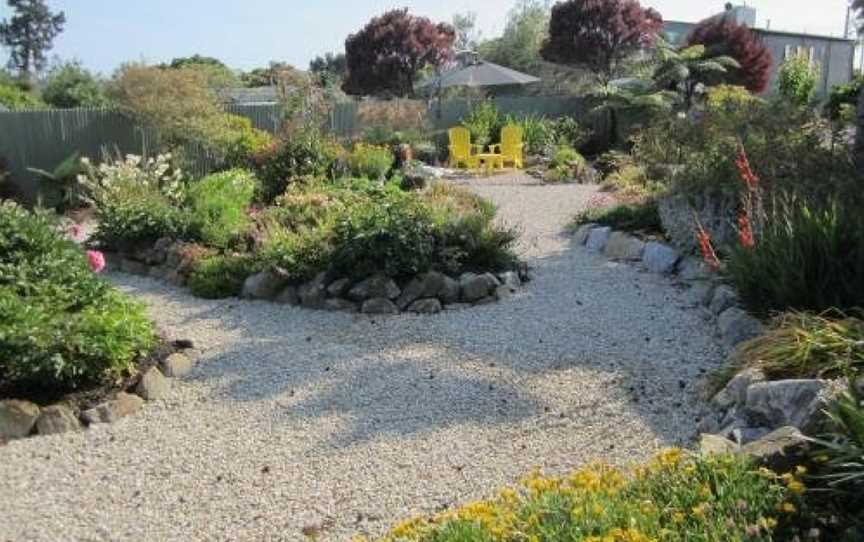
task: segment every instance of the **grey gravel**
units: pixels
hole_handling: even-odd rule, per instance
[[[0,540],[304,540],[303,531],[321,530],[319,540],[346,540],[355,534],[380,534],[397,519],[487,496],[536,466],[557,474],[599,457],[617,463],[643,459],[662,446],[690,444],[700,403],[693,386],[681,386],[720,364],[721,352],[708,326],[667,279],[609,261],[575,244],[562,231],[569,220],[596,194],[596,187],[583,185],[540,185],[526,176],[484,178],[465,182],[500,204],[501,221],[524,230],[519,250],[533,267],[533,280],[503,302],[433,315],[376,316],[314,311],[266,302],[197,300],[184,291],[142,276],[112,275],[111,280],[148,303],[152,314],[164,328],[191,339],[202,352],[189,376],[174,382],[165,398],[109,425],[100,424],[81,432],[16,441],[0,448]]]

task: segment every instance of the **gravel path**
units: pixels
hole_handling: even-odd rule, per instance
[[[76,434],[16,441],[0,448],[0,540],[302,540],[305,534],[320,534],[320,540],[346,540],[356,533],[380,534],[392,522],[407,515],[433,511],[484,496],[536,466],[555,473],[599,457],[619,463],[643,458],[659,447],[690,442],[698,405],[691,381],[720,362],[720,350],[696,312],[686,308],[685,297],[665,280],[625,266],[616,266],[569,243],[562,227],[595,193],[593,186],[536,186],[524,177],[511,176],[465,182],[500,204],[502,220],[523,228],[522,251],[534,267],[534,281],[511,299],[498,304],[434,316],[380,318],[309,311],[265,303],[198,300],[177,289],[147,279],[118,275],[111,278],[124,289],[147,300],[154,318],[177,337],[192,338],[204,351],[192,377],[175,384],[169,398],[117,423]]]

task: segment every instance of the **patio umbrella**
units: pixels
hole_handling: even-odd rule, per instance
[[[526,85],[539,82],[539,78],[510,69],[481,59],[475,53],[470,53],[467,58],[463,59],[458,67],[447,71],[420,84],[418,88],[439,90],[444,88],[462,86],[475,88],[482,87],[513,85]]]

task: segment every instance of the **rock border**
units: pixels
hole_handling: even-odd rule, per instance
[[[592,223],[579,226],[574,235],[575,243],[605,256],[610,260],[634,264],[651,273],[676,277],[681,284],[687,287],[688,297],[693,305],[700,308],[705,319],[714,322],[722,344],[730,351],[743,342],[761,335],[764,329],[761,322],[743,309],[737,292],[713,273],[696,257],[685,257],[672,245],[656,241],[644,241],[628,233]]]
[[[521,262],[515,270],[498,273],[464,273],[457,277],[434,271],[422,273],[400,284],[385,275],[376,275],[357,281],[328,272],[322,272],[310,281],[298,284],[290,281],[286,273],[278,269],[266,270],[247,277],[243,284],[240,299],[260,300],[317,310],[382,315],[405,313],[430,314],[488,304],[510,297],[530,278],[528,265]],[[105,253],[109,269],[165,281],[180,286],[186,286],[194,266],[194,260],[188,253],[196,246],[184,242],[161,239],[149,249],[136,254]]]
[[[67,403],[61,402],[42,407],[30,401],[19,399],[10,399],[0,400],[0,444],[13,440],[44,435],[53,435],[84,430],[95,424],[113,423],[140,410],[145,403],[163,399],[171,389],[171,378],[183,378],[192,371],[196,357],[191,348],[174,352],[140,374],[133,386],[115,393],[108,399],[90,408],[79,411]]]

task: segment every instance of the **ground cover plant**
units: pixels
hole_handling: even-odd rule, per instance
[[[381,540],[386,542],[417,541],[444,542],[538,540],[554,542],[571,540],[625,542],[672,541],[767,541],[783,539],[783,523],[796,512],[798,498],[795,494],[801,481],[790,475],[786,484],[770,471],[758,469],[745,458],[732,456],[697,457],[672,449],[658,454],[654,459],[631,472],[601,464],[590,465],[563,477],[545,477],[535,472],[522,480],[518,487],[502,489],[494,499],[471,503],[429,518],[412,518],[397,525]]]
[[[155,343],[155,333],[142,305],[114,289],[96,275],[105,265],[102,255],[95,252],[86,253],[60,230],[53,216],[43,211],[30,212],[12,203],[0,203],[0,336],[0,384],[30,390],[68,391],[99,384],[128,372],[137,357],[147,352]]]

